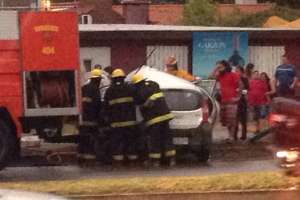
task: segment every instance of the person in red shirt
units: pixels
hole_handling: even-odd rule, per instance
[[[249,105],[253,108],[254,116],[253,118],[256,123],[256,133],[260,132],[263,121],[267,116],[268,115],[269,103],[268,95],[270,91],[268,84],[264,79],[264,75],[262,72],[261,76],[257,70],[253,74],[253,79],[250,80],[249,85],[249,90],[248,99]]]
[[[218,64],[212,74],[212,77],[216,78],[219,83],[220,87],[221,103],[221,121],[222,125],[227,127],[229,132],[229,136],[227,139],[228,142],[233,139],[233,137],[237,123],[237,107],[238,109],[237,103],[239,99],[239,97],[240,77],[238,73],[232,72],[232,69],[230,65],[227,61],[223,60],[216,63]]]

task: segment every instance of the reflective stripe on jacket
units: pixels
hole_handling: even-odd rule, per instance
[[[154,124],[169,120],[173,119],[175,117],[170,113],[168,114],[167,114],[160,116],[154,118],[147,121],[146,120],[146,125],[149,126],[153,125]]]
[[[101,108],[101,99],[100,90],[96,87],[95,87],[90,83],[82,87],[82,121],[81,125],[84,126],[97,126],[98,124],[99,115]]]
[[[125,122],[115,122],[110,124],[112,128],[116,128],[125,127],[132,126],[136,125],[136,121],[127,121]]]
[[[157,83],[152,81],[145,81],[141,83],[136,85],[136,94],[135,98],[138,105],[140,105],[140,109],[147,126],[151,126],[151,125],[165,121],[170,120],[174,117],[173,116],[170,112],[169,108],[165,100],[164,96]]]
[[[105,107],[106,114],[111,127],[114,128],[118,128],[132,126],[136,125],[136,110],[133,96],[133,92],[132,87],[131,87],[127,84],[123,82],[116,82],[111,85],[106,91],[104,99]]]
[[[113,99],[109,101],[109,105],[120,104],[124,103],[133,102],[134,101],[133,97],[121,97],[123,98],[119,98]]]

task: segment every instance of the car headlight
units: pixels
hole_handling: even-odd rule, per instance
[[[296,151],[289,151],[286,157],[286,161],[289,162],[293,162],[297,160],[299,155],[300,154]]]
[[[286,158],[288,153],[286,152],[288,151],[279,151],[276,153],[276,157],[279,158]]]
[[[297,160],[299,156],[299,152],[297,151],[279,151],[276,153],[276,157],[281,159],[285,159],[287,163],[288,162],[293,162]]]

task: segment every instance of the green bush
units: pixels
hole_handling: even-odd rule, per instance
[[[192,25],[211,26],[216,25],[216,16],[215,18],[216,10],[215,5],[213,4],[211,0],[189,0],[189,3],[185,4],[184,7],[184,14],[183,12],[184,18],[184,23],[187,25]]]

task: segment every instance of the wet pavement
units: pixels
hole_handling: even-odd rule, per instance
[[[226,173],[245,172],[270,171],[279,170],[279,169],[273,158],[272,153],[266,149],[270,142],[264,141],[254,144],[246,144],[240,141],[231,144],[227,144],[221,141],[226,137],[226,132],[219,126],[215,131],[214,142],[211,159],[208,164],[202,164],[197,161],[197,158],[191,154],[181,155],[178,160],[178,164],[175,168],[169,169],[148,170],[140,167],[130,168],[125,168],[112,171],[111,166],[99,166],[92,168],[79,168],[73,158],[73,162],[66,162],[61,165],[63,166],[49,166],[44,156],[23,158],[22,162],[17,164],[13,165],[0,172],[0,181],[26,181],[49,180],[83,179],[86,178],[117,178],[140,177],[171,176],[196,176],[216,174]],[[76,149],[74,146],[70,149]]]
[[[10,167],[0,172],[0,181],[27,181],[50,180],[84,179],[93,178],[123,178],[146,177],[169,176],[197,176],[218,174],[225,173],[255,172],[262,171],[269,171],[280,170],[273,160],[253,160],[251,161],[213,161],[207,164],[181,164],[174,168],[168,169],[165,168],[152,170],[148,170],[141,168],[125,168],[116,170],[112,170],[108,167],[81,168],[75,165],[67,166],[41,167]]]

